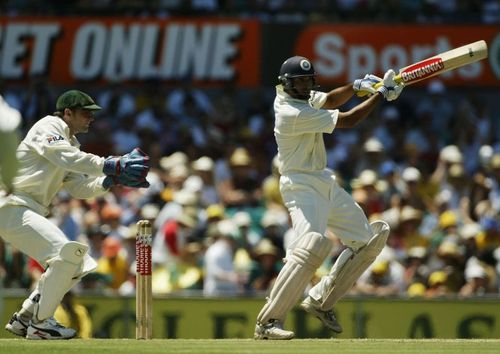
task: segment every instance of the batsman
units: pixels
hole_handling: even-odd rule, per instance
[[[317,269],[331,252],[332,246],[331,240],[326,236],[327,229],[332,231],[346,247],[336,260],[328,275],[324,276],[308,293],[301,306],[304,310],[320,319],[327,328],[339,334],[342,330],[333,313],[333,306],[352,286],[385,246],[390,231],[388,224],[383,221],[375,221],[370,224],[362,210],[345,190],[339,186],[332,171],[326,167],[326,155],[323,134],[331,134],[335,128],[351,128],[368,116],[381,100],[393,101],[398,98],[405,85],[394,82],[395,71],[391,70],[386,72],[383,79],[370,75],[326,93],[317,90],[314,67],[306,57],[294,56],[284,61],[280,70],[274,103],[275,121],[274,133],[278,148],[280,180],[280,191],[291,218],[295,237],[287,251],[286,262],[275,282],[267,301],[258,315],[254,338],[278,340],[294,338],[294,332],[284,329],[283,324],[288,313],[302,296]],[[356,93],[367,94],[371,96],[347,112],[340,112],[337,108],[344,104]]]
[[[71,90],[62,94],[57,100],[55,113],[46,116],[34,124],[17,147],[17,174],[10,185],[0,207],[0,234],[3,240],[37,261],[46,268],[35,289],[23,303],[21,309],[14,314],[5,328],[13,334],[31,339],[70,339],[76,335],[76,330],[60,325],[52,316],[65,294],[84,276],[95,269],[97,264],[87,253],[88,246],[78,242],[69,241],[62,231],[47,218],[51,201],[62,187],[75,198],[89,198],[105,194],[112,185],[122,185],[135,188],[149,187],[146,177],[149,171],[149,157],[138,148],[123,156],[110,156],[106,158],[81,151],[79,143],[75,135],[88,132],[90,124],[94,119],[94,113],[101,109],[88,94],[77,90]]]

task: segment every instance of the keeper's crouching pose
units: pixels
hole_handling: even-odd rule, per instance
[[[91,97],[80,91],[73,90],[63,93],[57,100],[55,114],[44,117],[34,124],[17,148],[18,169],[11,192],[0,204],[0,234],[4,241],[9,243],[43,265],[46,269],[35,289],[23,303],[21,309],[14,314],[5,328],[11,333],[31,339],[70,339],[76,335],[76,330],[62,326],[52,316],[66,292],[72,288],[82,277],[96,268],[96,262],[87,254],[88,246],[81,243],[69,241],[60,229],[46,218],[51,201],[60,189],[64,188],[75,198],[89,198],[104,194],[111,186],[119,184],[137,188],[150,186],[146,179],[149,169],[149,157],[137,148],[123,156],[112,156],[105,158],[82,152],[79,147],[75,134],[87,132],[90,124],[94,119],[94,111],[101,109]]]
[[[309,292],[301,307],[321,320],[326,327],[335,332],[343,331],[333,314],[333,306],[346,293],[382,250],[389,234],[389,227],[384,221],[376,221],[370,224],[363,212],[348,193],[337,184],[334,174],[326,166],[326,154],[322,134],[331,133],[336,128],[352,127],[367,116],[382,99],[396,100],[404,86],[394,81],[395,71],[389,70],[382,80],[372,74],[327,93],[316,91],[314,68],[307,58],[296,56],[288,59],[282,64],[274,103],[275,119],[274,131],[277,144],[280,169],[280,190],[291,217],[295,238],[287,252],[286,262],[275,282],[266,303],[258,315],[254,339],[292,339],[295,333],[282,328],[287,314],[302,296],[313,275],[331,251],[332,243],[325,235],[328,227],[347,247],[340,255],[328,275],[324,276]],[[348,101],[356,93],[371,96],[348,112],[340,112],[336,108]],[[380,82],[381,86],[375,90],[374,85]]]

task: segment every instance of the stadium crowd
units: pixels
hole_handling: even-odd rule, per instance
[[[255,0],[251,1],[231,0],[158,0],[152,1],[130,0],[85,0],[73,1],[55,0],[44,3],[32,0],[5,0],[0,5],[0,11],[10,16],[25,15],[61,15],[124,16],[204,16],[208,15],[250,17],[256,17],[263,21],[310,22],[334,21],[339,22],[366,21],[388,23],[400,22],[411,23],[479,23],[492,24],[500,22],[500,3],[496,0],[476,0],[472,1],[446,0],[437,1],[433,0],[392,1],[384,0],[313,0],[309,1],[291,0]]]
[[[84,279],[79,290],[128,295],[134,293],[136,221],[149,218],[154,226],[153,257],[153,290],[155,294],[203,294],[207,296],[234,296],[266,293],[279,271],[287,244],[292,234],[287,213],[279,194],[275,144],[273,134],[272,89],[240,90],[230,86],[216,91],[198,89],[187,80],[178,87],[164,87],[161,82],[151,81],[144,87],[128,90],[118,82],[101,89],[87,89],[104,109],[93,122],[89,133],[80,135],[82,150],[104,156],[125,153],[138,145],[151,156],[150,188],[137,190],[116,186],[102,198],[80,201],[60,192],[52,210],[51,218],[70,239],[87,243],[99,265],[97,271]],[[392,228],[387,247],[352,289],[352,294],[383,296],[475,296],[499,293],[500,286],[500,118],[489,101],[466,91],[448,92],[440,80],[431,80],[425,88],[411,88],[418,100],[401,97],[395,105],[384,105],[355,129],[338,129],[326,139],[329,166],[336,171],[339,180],[371,219],[384,219]],[[41,117],[52,112],[60,87],[52,87],[41,77],[27,92],[4,86],[1,93],[9,104],[22,112],[25,130]],[[44,270],[6,243],[0,245],[0,273],[4,288],[29,288]],[[332,233],[332,253],[318,273],[327,271],[343,247]]]

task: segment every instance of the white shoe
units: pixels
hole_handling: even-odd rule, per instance
[[[12,315],[12,316],[8,323],[6,324],[5,329],[15,335],[25,337],[27,333],[27,329],[29,325],[29,323],[28,322],[24,322],[18,314],[17,312]]]
[[[255,329],[254,335],[254,339],[259,339],[280,340],[287,340],[291,339],[295,336],[294,332],[290,331],[284,330],[281,323],[275,320],[270,320],[267,324],[263,324],[257,323]]]
[[[70,328],[66,328],[59,323],[52,317],[41,322],[36,324],[31,321],[29,326],[27,330],[26,338],[36,340],[44,339],[49,340],[53,340],[70,339],[75,337],[77,333],[74,329]]]
[[[319,302],[308,296],[300,305],[305,311],[315,316],[323,323],[325,327],[337,333],[341,333],[343,330],[341,326],[338,322],[332,310],[325,311],[321,310]]]

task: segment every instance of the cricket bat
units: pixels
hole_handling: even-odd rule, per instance
[[[395,81],[399,83],[402,82],[406,85],[410,85],[415,83],[446,72],[475,62],[487,58],[488,54],[487,44],[483,39],[445,52],[410,65],[400,69],[398,74],[395,77]],[[383,86],[381,82],[374,85],[374,89]]]

